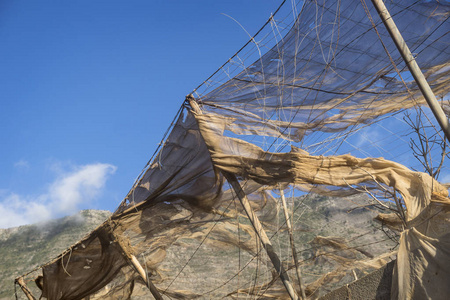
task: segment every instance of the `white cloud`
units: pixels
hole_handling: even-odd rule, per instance
[[[70,213],[76,211],[79,204],[85,203],[98,196],[106,181],[107,175],[115,172],[116,167],[106,164],[96,164],[81,167],[75,172],[61,177],[52,184],[49,189],[49,196],[51,201],[59,212],[66,213]]]
[[[0,195],[0,228],[5,228],[28,224],[46,220],[56,217],[62,214],[72,214],[76,212],[82,204],[85,204],[90,202],[100,195],[104,187],[108,176],[114,173],[116,169],[114,165],[97,163],[88,165],[75,167],[69,172],[61,172],[55,180],[50,185],[46,192],[37,196],[21,195],[12,192],[8,193],[4,191]]]
[[[29,169],[30,166],[28,161],[27,161],[23,159],[20,160],[14,163],[14,167],[18,169]]]
[[[49,219],[52,217],[51,209],[42,203],[40,203],[31,199],[24,198],[14,193],[11,193],[5,198],[0,202],[0,215],[2,216],[0,219],[0,228],[4,228],[13,227],[26,224],[33,223]]]

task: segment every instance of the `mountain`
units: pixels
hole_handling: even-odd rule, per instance
[[[311,195],[287,199],[289,209],[294,211],[292,216],[293,226],[297,249],[304,273],[305,282],[309,284],[317,279],[318,274],[325,274],[332,271],[337,266],[332,259],[367,259],[387,252],[396,246],[380,229],[380,225],[372,220],[379,211],[372,206],[367,206],[371,201],[365,194],[339,198]],[[84,210],[75,215],[39,224],[22,226],[8,229],[0,229],[0,299],[14,299],[14,279],[40,265],[51,260],[107,219],[111,213],[108,211]],[[206,243],[200,248],[197,240],[179,240],[168,249],[167,256],[161,266],[161,270],[173,270],[184,265],[182,274],[173,285],[173,289],[191,288],[200,294],[234,277],[241,260],[251,259],[251,255],[231,246],[218,249],[217,245]],[[263,223],[276,251],[283,260],[290,261],[290,248],[283,213],[276,208],[278,199],[274,199],[274,203],[263,208],[258,214]],[[148,292],[144,286],[139,284],[135,288],[133,299],[146,299]],[[343,276],[343,280],[348,283],[367,274],[363,269]],[[341,286],[343,281],[338,281],[322,288],[321,295]],[[241,274],[241,280],[252,277],[251,271],[254,266],[250,264],[249,269]],[[224,287],[229,294],[237,288],[233,283]],[[350,248],[336,249],[331,245],[344,245],[345,242]],[[317,243],[321,243],[322,252],[318,252],[314,248]],[[240,217],[240,223],[250,225],[245,217]],[[35,284],[31,281],[28,288],[35,289]],[[18,292],[23,300],[23,295],[19,288]],[[228,262],[224,265],[219,262],[224,260]],[[323,243],[331,243],[328,248]],[[329,252],[333,256],[326,256]],[[256,266],[259,260],[255,260]]]
[[[72,216],[69,216],[41,223],[5,229],[0,229],[0,299],[14,299],[14,279],[23,274],[44,263],[49,261],[90,232],[107,219],[111,212],[98,210],[84,210]],[[22,293],[19,288],[18,293]]]

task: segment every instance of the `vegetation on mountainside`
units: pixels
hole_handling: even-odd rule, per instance
[[[6,229],[0,229],[0,299],[14,299],[14,280],[15,278],[52,259],[91,231],[104,221],[110,215],[110,211],[84,210],[75,215],[42,223]]]
[[[336,266],[333,260],[315,250],[313,241],[316,236],[320,236],[340,239],[352,249],[357,249],[358,260],[384,253],[396,246],[395,237],[391,240],[380,229],[381,225],[373,221],[378,211],[372,207],[367,207],[368,197],[364,195],[341,198],[334,198],[315,195],[309,195],[287,200],[289,208],[294,210],[292,220],[296,245],[304,279],[307,284],[317,280],[321,275],[331,271]],[[258,258],[232,245],[219,248],[215,247],[214,239],[205,242],[201,236],[197,239],[180,239],[168,249],[167,257],[160,266],[160,274],[152,274],[152,279],[158,287],[163,289],[169,285],[171,290],[190,288],[200,294],[208,293],[206,298],[214,297],[214,289],[231,293],[244,283],[250,281],[255,287],[271,280],[272,267],[263,250]],[[104,221],[111,214],[106,211],[86,210],[77,215],[35,225],[29,225],[0,231],[0,299],[11,299],[14,295],[14,278],[52,259]],[[288,235],[283,212],[270,213],[271,207],[258,212],[262,220],[269,214],[274,219],[263,222],[275,249],[285,263],[293,266]],[[135,288],[133,299],[146,299],[148,292],[145,286],[139,284]],[[359,270],[344,277],[344,282],[351,282],[357,277],[363,276],[367,270]],[[241,215],[239,219],[231,220],[242,225],[249,225],[248,219]],[[243,242],[247,235],[242,229],[238,233]],[[323,291],[330,291],[338,286],[332,285]],[[172,270],[176,273],[165,274],[164,270]],[[34,283],[30,282],[29,287],[36,291]],[[350,252],[342,251],[341,255],[348,256]],[[291,277],[295,278],[294,270],[290,269]],[[20,297],[23,298],[22,292],[19,290]]]

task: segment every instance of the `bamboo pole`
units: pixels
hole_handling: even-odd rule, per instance
[[[24,280],[23,281],[23,277],[20,277],[16,278],[15,282],[18,283],[24,293],[29,300],[36,300],[36,299],[28,288]]]
[[[420,69],[415,60],[402,36],[394,22],[382,0],[371,0],[378,13],[389,33],[402,57],[415,80],[434,115],[445,135],[448,141],[450,141],[450,126],[447,118],[443,110]]]
[[[293,288],[288,275],[281,262],[279,258],[275,252],[271,243],[258,218],[249,203],[246,195],[236,177],[234,174],[222,171],[224,175],[233,188],[254,228],[260,239],[262,244],[268,255],[276,271],[279,275],[291,299],[297,300],[298,297]]]
[[[297,252],[295,247],[294,240],[293,232],[288,211],[284,193],[284,192],[280,187],[280,193],[283,207],[284,215],[285,217],[289,235],[291,248],[295,267],[296,269],[296,273],[298,281],[302,299],[306,300],[306,296],[304,286],[301,275],[301,271],[298,262]]]

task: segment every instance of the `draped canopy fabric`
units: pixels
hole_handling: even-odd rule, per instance
[[[254,209],[268,230],[276,225],[275,219],[278,214],[275,192],[288,186],[325,195],[346,196],[360,193],[362,185],[368,193],[379,191],[398,196],[404,205],[405,223],[396,227],[401,233],[391,296],[401,299],[415,299],[436,298],[450,294],[450,252],[449,198],[447,188],[427,173],[417,172],[396,162],[380,158],[339,155],[311,155],[301,148],[306,137],[318,132],[325,133],[342,132],[358,125],[368,125],[392,113],[423,104],[424,100],[373,8],[364,1],[319,1],[302,2],[289,28],[274,17],[270,23],[275,32],[284,26],[286,33],[277,39],[275,45],[254,62],[203,94],[195,95],[195,101],[203,113],[196,112],[186,103],[158,153],[113,215],[88,236],[49,263],[42,266],[43,287],[42,296],[51,299],[129,299],[142,293],[136,286],[144,283],[125,258],[132,254],[138,258],[161,293],[172,298],[196,298],[218,296],[211,291],[201,291],[191,282],[175,283],[180,274],[196,280],[195,270],[185,275],[190,260],[171,270],[168,263],[184,244],[197,241],[219,250],[234,249],[256,256],[261,253],[257,235],[249,223],[235,223],[242,210],[234,201],[235,195],[221,172],[233,173],[238,177]],[[450,7],[444,2],[404,0],[386,2],[388,8],[436,95],[447,96],[450,77],[450,69],[448,40]],[[310,241],[318,256],[334,261],[339,267],[307,283],[308,294],[313,298],[317,289],[330,283],[342,282],[350,267],[362,270],[375,269],[386,263],[389,251],[370,257],[361,252],[345,249],[343,241],[324,238],[314,231],[315,238]],[[231,297],[244,293],[268,297],[288,297],[275,276],[263,284],[231,287],[219,295]],[[286,141],[291,145],[290,150],[277,151],[271,146],[256,145],[259,136]],[[212,282],[221,281],[219,275],[202,270]],[[331,247],[340,254],[324,255]],[[228,262],[211,261],[216,264]]]

